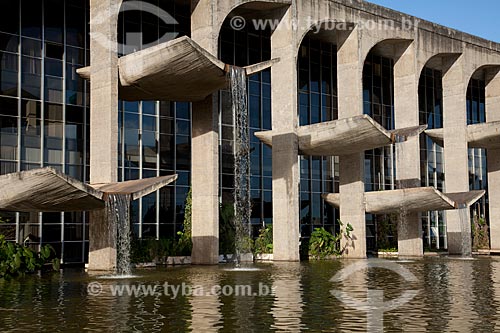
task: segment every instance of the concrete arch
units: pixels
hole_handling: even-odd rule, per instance
[[[437,70],[441,70],[444,73],[446,73],[460,57],[462,53],[438,53],[426,59],[426,61],[419,62],[417,69],[417,73],[419,80],[423,73],[424,67],[429,67]]]
[[[300,47],[305,37],[312,33],[313,34],[321,36],[320,38],[327,40],[332,39],[330,42],[333,42],[334,44],[338,44],[342,33],[348,33],[352,32],[356,28],[355,24],[351,22],[341,21],[334,19],[327,18],[319,21],[312,24],[306,29],[302,29],[298,31],[297,44],[296,42],[297,52]]]
[[[217,43],[221,28],[227,18],[233,14],[246,18],[250,11],[254,11],[268,13],[256,18],[274,18],[269,16],[269,12],[291,6],[291,0],[234,0],[230,1],[224,0],[193,0],[191,8],[192,13],[191,28],[192,38],[211,53],[217,55]]]

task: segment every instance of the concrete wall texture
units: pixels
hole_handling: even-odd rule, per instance
[[[469,190],[468,177],[466,122],[466,92],[469,80],[479,70],[484,70],[490,76],[486,89],[487,121],[500,120],[500,44],[495,43],[359,0],[191,0],[191,39],[217,57],[219,31],[224,21],[236,11],[244,17],[250,11],[251,17],[272,20],[277,23],[271,37],[272,58],[281,58],[272,68],[272,128],[285,134],[273,138],[273,198],[274,260],[299,261],[299,182],[297,130],[297,56],[302,40],[307,33],[320,32],[323,38],[337,45],[338,95],[339,119],[363,114],[362,78],[364,62],[370,51],[374,50],[394,60],[394,99],[396,128],[419,126],[418,105],[418,83],[422,69],[429,63],[439,64],[443,72],[443,92],[446,192],[463,192]],[[216,264],[218,252],[218,155],[217,94],[193,105],[192,185],[193,189],[193,264]],[[109,110],[117,109],[118,87],[116,51],[93,43],[91,47],[92,68],[91,79],[93,137],[104,136],[109,138],[110,145],[101,146],[102,138],[91,145],[91,178],[93,182],[115,180],[117,121]],[[354,154],[340,159],[340,211],[342,222],[353,224],[354,236],[347,245],[346,258],[362,258],[366,256],[364,196],[364,165],[363,154]],[[500,157],[496,152],[489,152],[488,157],[491,234],[492,249],[500,249]],[[419,141],[415,139],[404,142],[405,158],[397,167],[398,181],[403,181],[411,187],[419,184]],[[419,216],[409,214],[406,228],[400,230],[399,248],[402,255],[423,256]],[[471,233],[461,227],[458,212],[451,211],[446,214],[450,252],[457,253],[462,233]],[[116,21],[103,24],[93,24],[91,30],[103,32],[112,41],[116,40]],[[120,4],[120,0],[91,0],[91,15]]]

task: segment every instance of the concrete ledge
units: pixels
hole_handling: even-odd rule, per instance
[[[299,127],[296,133],[299,145],[299,154],[311,156],[334,156],[351,155],[355,153],[361,153],[368,150],[386,146],[396,142],[403,141],[409,137],[419,135],[427,126],[419,126],[392,131],[388,131],[375,121],[369,115],[361,115],[354,117]],[[264,131],[260,132],[256,132],[255,136],[268,146],[272,147],[273,143],[273,138],[286,133],[282,133],[278,131]]]
[[[125,100],[168,100],[184,102],[190,102],[201,101],[214,92],[228,85],[227,73],[230,66],[222,62],[187,36],[185,36],[121,57],[118,61],[118,68],[120,81],[119,98]],[[246,74],[251,75],[266,69],[270,67],[279,60],[278,58],[244,67]],[[91,67],[85,67],[77,70],[78,75],[86,79],[90,79]]]
[[[408,212],[420,212],[446,210],[450,210],[464,207],[468,207],[484,196],[485,191],[472,191],[460,193],[455,193],[445,194],[432,187],[417,187],[404,189],[384,191],[366,192],[365,197],[366,213],[379,214],[398,212],[403,208]],[[340,193],[322,194],[323,199],[328,203],[336,208],[340,208]]]
[[[469,148],[475,148],[496,149],[500,148],[500,120],[495,122],[490,122],[478,124],[470,125],[467,126],[467,140]],[[442,146],[444,146],[444,129],[441,128],[437,129],[426,130],[425,132],[433,141]]]

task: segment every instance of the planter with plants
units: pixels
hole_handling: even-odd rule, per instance
[[[353,227],[348,222],[345,226],[342,221],[338,220],[340,231],[334,235],[323,228],[317,228],[313,231],[309,240],[309,257],[313,259],[321,259],[319,260],[337,258],[342,256],[347,246],[347,241],[342,247],[341,242],[342,239],[349,240],[351,239],[351,232],[353,231]]]

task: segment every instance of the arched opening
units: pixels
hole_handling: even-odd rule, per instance
[[[250,232],[251,236],[256,237],[263,226],[272,223],[272,149],[262,143],[252,133],[271,129],[271,69],[269,68],[247,77],[248,115],[248,122],[250,137],[250,184],[251,214],[250,218],[251,228]],[[218,41],[218,56],[224,63],[242,67],[265,61],[271,60],[271,45],[272,25],[258,25],[266,19],[272,22],[279,22],[284,7],[283,3],[249,2],[234,9],[226,18],[221,26]],[[227,213],[231,214],[234,203],[235,177],[234,173],[235,121],[232,108],[231,93],[228,89],[224,89],[219,92],[219,112],[220,116],[219,129],[220,136],[219,155],[221,196],[220,233],[220,253],[232,253],[230,249],[230,240],[226,241],[223,229],[228,227]]]
[[[419,105],[419,125],[428,125],[427,129],[436,129],[443,128],[443,77],[446,72],[459,55],[455,54],[440,54],[431,58],[426,64],[422,70],[419,81],[418,91]],[[420,137],[420,175],[422,187],[434,187],[440,191],[445,192],[444,183],[445,179],[444,166],[444,153],[442,143],[435,142],[423,132]],[[445,215],[443,211],[421,213],[424,243],[424,247],[429,250],[447,249],[447,232]]]
[[[489,149],[473,147],[469,143],[468,152],[469,190],[486,190],[486,195],[470,207],[470,214],[473,233],[473,248],[480,248],[489,247],[488,239],[482,239],[478,233],[478,229],[484,228],[484,224],[490,226],[490,209],[489,204],[490,198],[490,194],[488,190],[488,153]],[[481,124],[487,121],[486,117],[487,113],[486,92],[491,77],[498,72],[498,68],[493,66],[483,66],[474,72],[468,83],[466,95],[466,100],[467,124],[469,129],[473,125]]]
[[[324,23],[305,34],[298,49],[297,62],[297,76],[298,116],[299,126],[303,126],[338,119],[337,80],[337,31],[323,27],[328,23]],[[321,196],[322,193],[339,193],[339,158],[334,156],[300,156],[300,229],[302,244],[306,250],[308,240],[314,228],[324,227],[328,231],[334,234],[340,230],[337,221],[340,217],[339,210],[334,208],[325,202]]]
[[[394,69],[395,63],[407,48],[411,41],[405,40],[384,40],[371,49],[365,60],[363,70],[363,100],[364,112],[385,128],[390,130],[395,129],[394,104]],[[396,189],[395,150],[392,146],[379,148],[365,152],[365,192]],[[396,221],[394,217],[387,215],[380,215],[366,214],[367,251],[397,248],[396,227]]]

